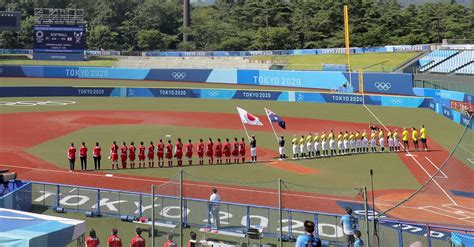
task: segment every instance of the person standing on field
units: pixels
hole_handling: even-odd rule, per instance
[[[100,170],[101,154],[101,148],[98,141],[97,143],[96,141],[96,146],[94,147],[93,152],[94,166],[95,170]]]
[[[113,228],[112,230],[112,234],[108,239],[107,241],[108,247],[122,247],[122,242],[121,238],[116,234],[118,234],[118,230],[117,228]]]
[[[284,136],[281,136],[279,142],[279,154],[280,156],[279,160],[284,160],[286,158],[285,151],[285,143]]]
[[[428,151],[427,142],[426,127],[425,129],[424,125],[421,125],[420,134],[422,145],[423,152],[424,151]]]
[[[354,231],[359,229],[358,228],[358,222],[356,218],[352,215],[353,209],[347,206],[346,210],[346,214],[341,217],[340,222],[343,228],[343,232],[346,237],[347,246],[349,247],[353,247],[354,245],[355,240]]]
[[[118,152],[119,148],[115,141],[113,141],[113,143],[110,148],[110,154],[109,158],[111,159],[112,163],[112,169],[119,169],[118,162]]]
[[[84,142],[83,141],[81,147],[79,151],[80,157],[81,166],[81,170],[86,171],[87,171],[87,152],[88,150]]]
[[[220,227],[220,218],[219,211],[221,198],[219,194],[218,195],[217,190],[218,189],[214,188],[212,189],[212,193],[209,200],[210,201],[209,206],[210,210],[209,211],[210,216],[208,218],[209,228],[212,229],[211,218],[212,216],[212,221],[214,222],[215,226],[215,230],[218,230]]]
[[[257,143],[256,139],[254,135],[252,135],[250,140],[250,144],[251,158],[252,162],[255,163],[257,162]]]
[[[70,170],[70,172],[73,172],[75,168],[76,150],[75,146],[74,148],[74,143],[71,143],[67,154],[68,154],[68,158]]]

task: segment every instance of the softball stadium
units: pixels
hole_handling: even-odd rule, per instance
[[[179,247],[188,244],[191,232],[198,237],[187,246],[240,246],[245,245],[294,246],[298,236],[305,233],[305,220],[315,223],[314,235],[321,240],[323,246],[350,246],[342,219],[349,207],[366,246],[474,246],[474,189],[473,78],[474,52],[472,44],[446,44],[399,45],[364,48],[339,48],[245,51],[159,51],[130,56],[114,51],[82,50],[85,61],[43,61],[44,56],[57,57],[59,52],[48,54],[45,49],[3,49],[0,58],[0,173],[3,185],[0,191],[0,246],[83,246],[92,229],[105,247],[112,228],[117,228],[125,246],[135,237],[138,226],[147,246],[169,245],[170,235]]]

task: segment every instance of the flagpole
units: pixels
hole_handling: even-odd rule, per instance
[[[279,140],[273,125],[270,118],[269,117],[268,111],[267,108],[264,108],[266,113],[267,118],[272,129],[276,139],[276,140],[278,144]]]
[[[239,119],[240,119],[245,132],[247,136],[247,139],[251,138],[250,137],[244,123],[243,122],[241,116],[240,118],[240,113],[239,115]]]

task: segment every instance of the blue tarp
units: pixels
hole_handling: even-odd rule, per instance
[[[26,212],[0,208],[0,246],[11,247],[24,247],[33,246],[37,247],[56,246],[65,246],[85,233],[85,222],[83,221],[31,213]]]

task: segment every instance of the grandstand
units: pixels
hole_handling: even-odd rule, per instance
[[[222,68],[229,69],[269,69],[272,64],[272,61],[267,61],[251,60],[246,57],[210,57],[201,56],[197,57],[121,57],[115,64],[116,67],[136,68],[179,68],[194,69],[192,68],[209,69]]]
[[[444,49],[440,50],[436,50],[426,55],[419,60],[420,66],[419,72],[424,72],[439,73],[448,74],[452,73],[459,74],[474,74],[473,67],[474,69],[474,50],[447,50]]]

